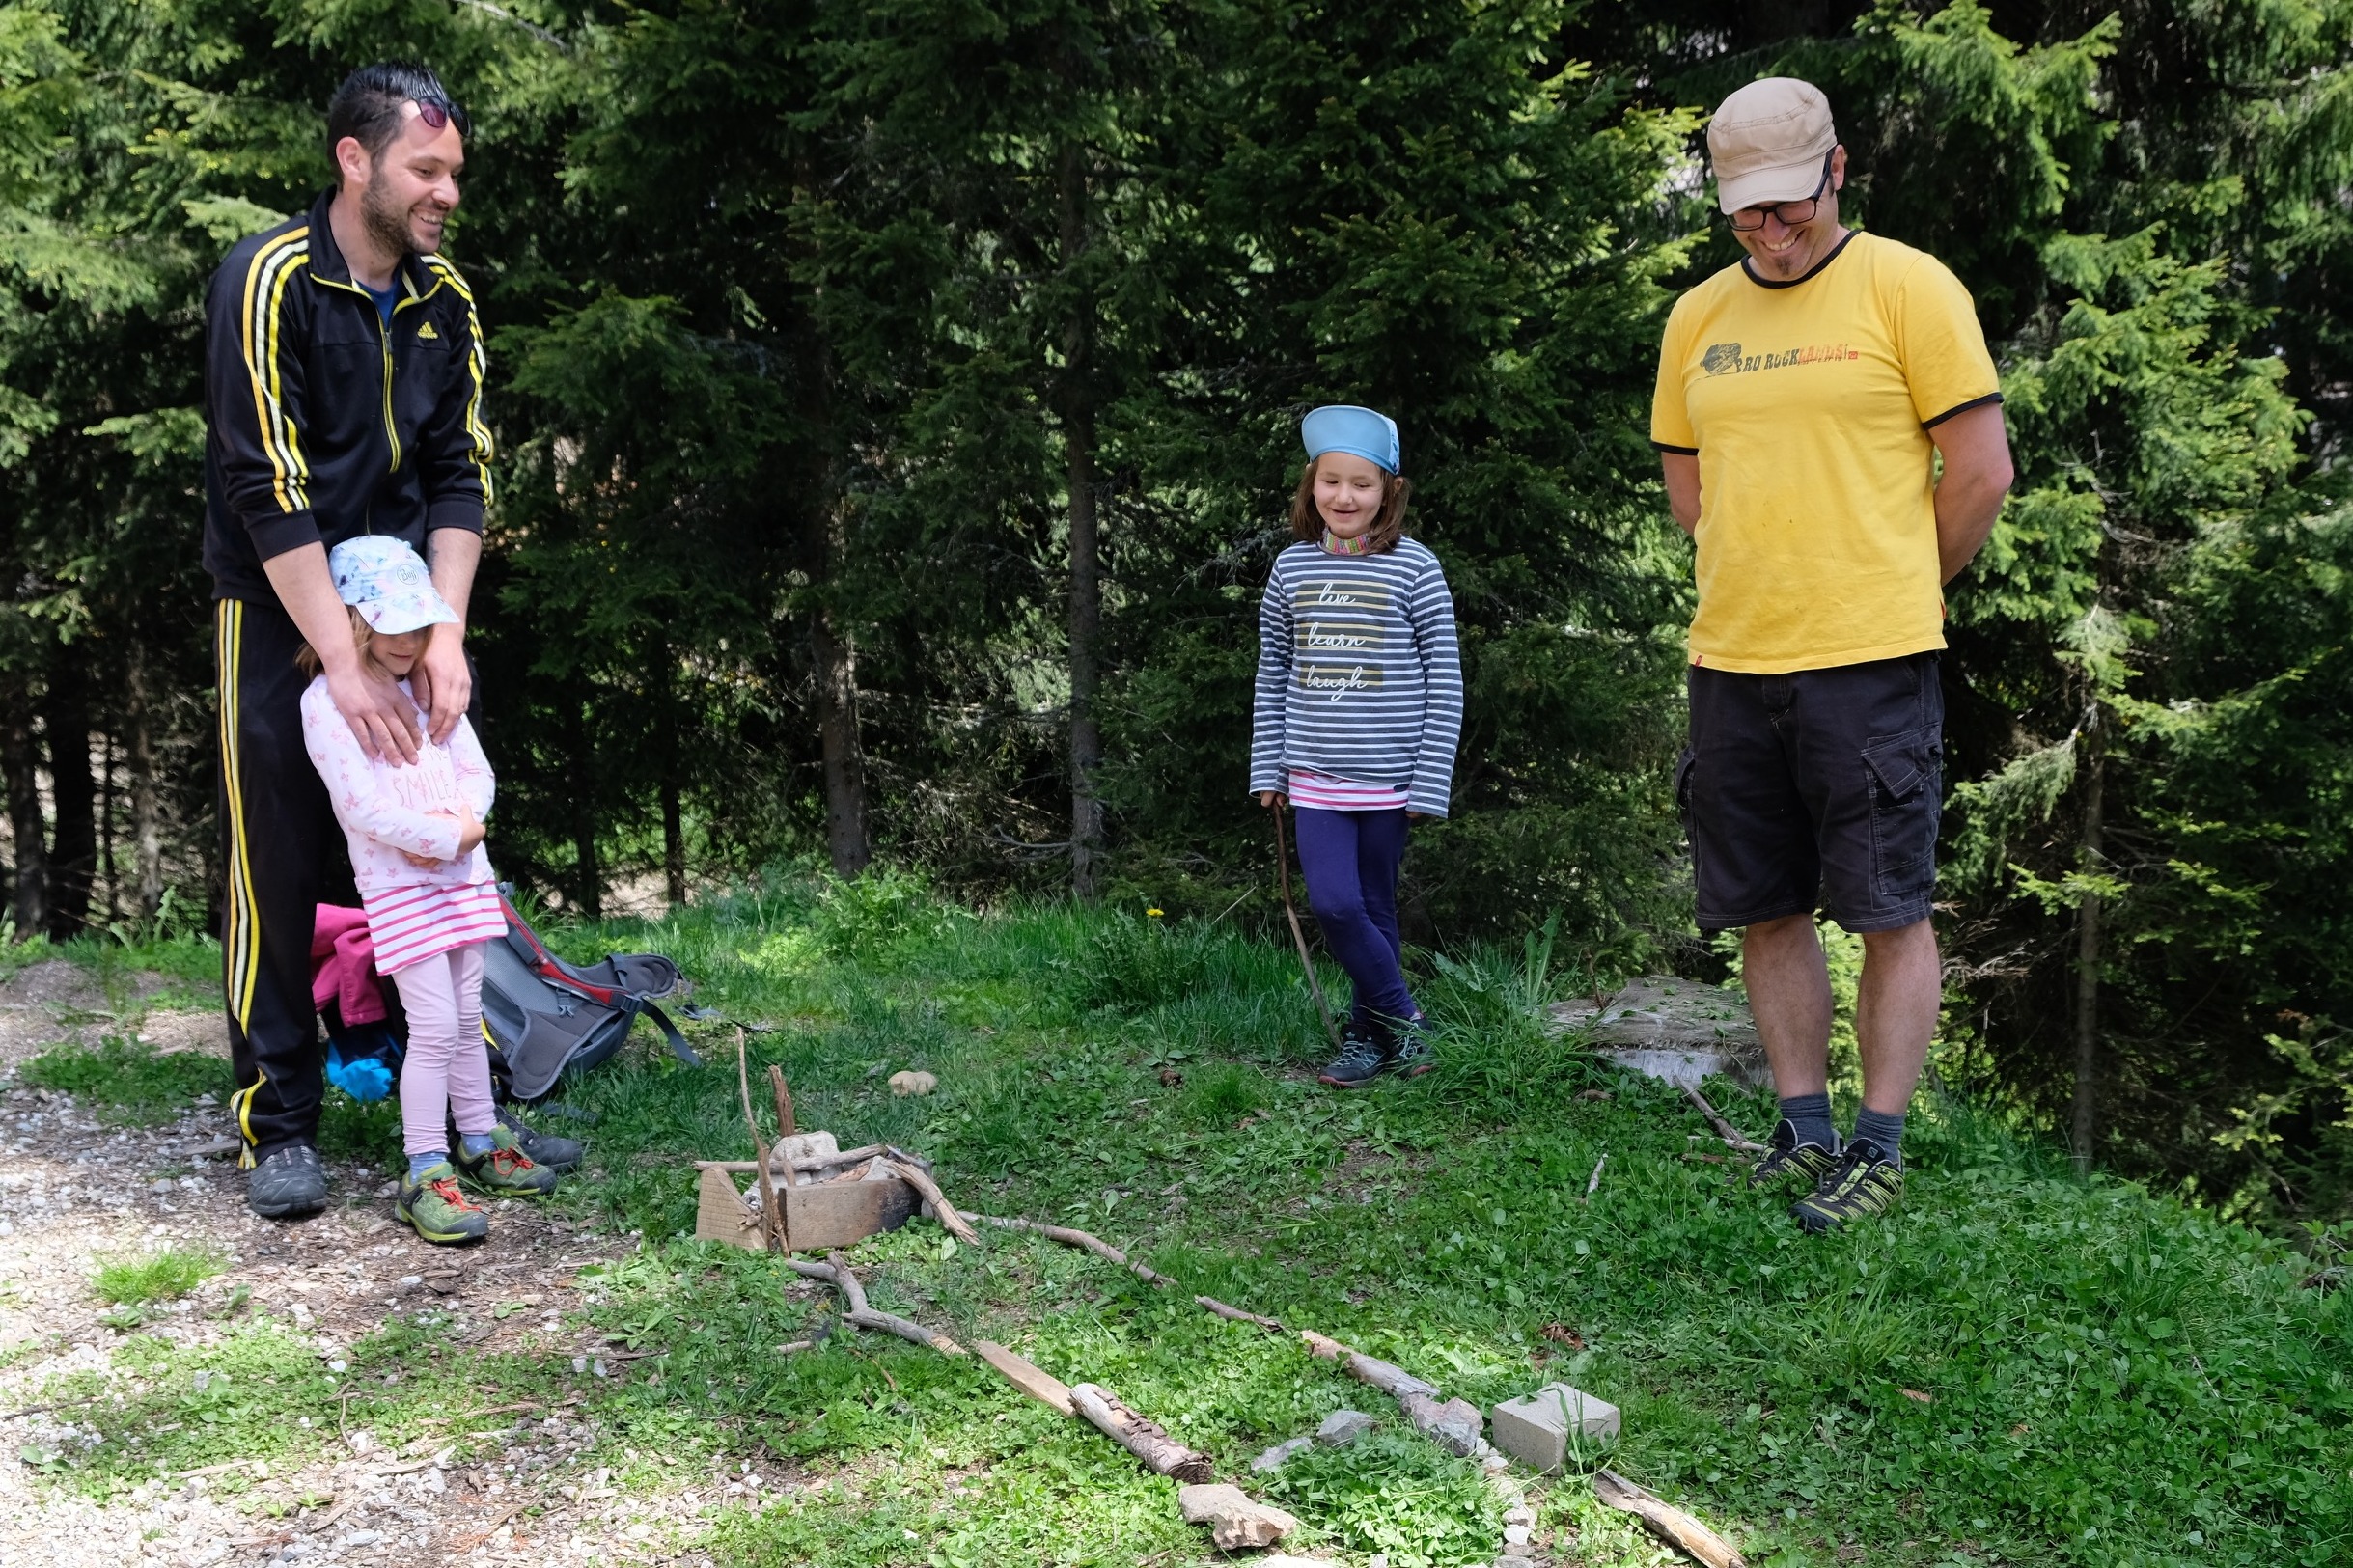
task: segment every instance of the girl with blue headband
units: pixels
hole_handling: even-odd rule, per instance
[[[1372,409],[1334,404],[1312,411],[1301,424],[1308,458],[1290,509],[1294,542],[1277,557],[1261,605],[1250,787],[1269,810],[1291,809],[1311,905],[1329,949],[1353,983],[1353,1007],[1339,1056],[1318,1077],[1333,1087],[1357,1087],[1392,1069],[1415,1077],[1431,1065],[1418,1008],[1403,980],[1396,892],[1410,821],[1446,816],[1463,704],[1453,604],[1440,564],[1428,549],[1401,535],[1411,486],[1401,474],[1398,426]]]

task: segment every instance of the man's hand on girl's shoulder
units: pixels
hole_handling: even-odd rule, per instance
[[[326,672],[327,691],[336,707],[372,759],[414,763],[419,754],[414,705],[393,681],[372,674],[363,661],[353,660],[343,668]]]

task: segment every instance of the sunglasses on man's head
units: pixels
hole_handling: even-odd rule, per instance
[[[421,96],[412,100],[418,107],[420,120],[430,129],[437,132],[454,123],[462,136],[470,134],[468,120],[463,111],[447,99],[431,96]]]

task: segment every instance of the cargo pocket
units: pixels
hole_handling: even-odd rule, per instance
[[[1935,850],[1941,820],[1942,748],[1939,726],[1872,740],[1864,746],[1863,756],[1870,797],[1871,863],[1873,890],[1880,898],[1913,899],[1933,894],[1936,876]]]

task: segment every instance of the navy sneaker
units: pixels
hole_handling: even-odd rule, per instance
[[[251,1211],[264,1218],[287,1218],[318,1211],[325,1206],[327,1196],[326,1175],[315,1148],[297,1144],[282,1148],[263,1160],[249,1173],[247,1202]]]
[[[1354,1087],[1366,1086],[1387,1069],[1390,1058],[1379,1042],[1352,1023],[1343,1031],[1341,1054],[1318,1074],[1318,1083],[1337,1087]]]

